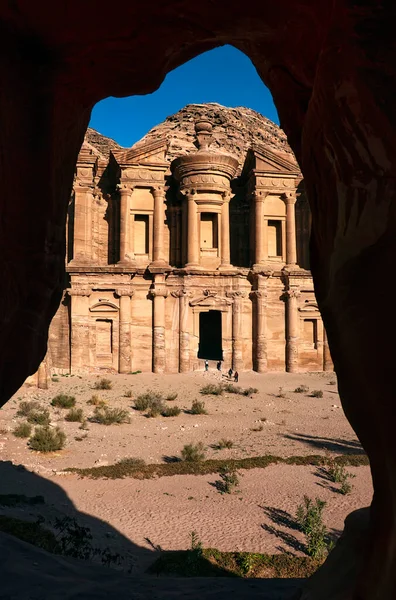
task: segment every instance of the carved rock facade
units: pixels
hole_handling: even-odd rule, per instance
[[[195,125],[197,148],[176,158],[168,153],[168,138],[143,140],[130,149],[112,148],[108,160],[104,160],[94,145],[84,142],[78,158],[73,193],[68,212],[67,260],[68,290],[51,326],[49,349],[46,360],[52,372],[78,372],[104,370],[125,373],[133,371],[184,372],[197,369],[204,359],[222,360],[225,369],[286,370],[292,372],[331,369],[322,321],[314,296],[312,279],[308,266],[309,207],[305,197],[301,173],[293,156],[256,143],[244,153],[244,163],[220,148],[212,149],[216,130],[202,112]]]

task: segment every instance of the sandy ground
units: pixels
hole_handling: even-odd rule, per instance
[[[222,376],[213,370],[183,375],[156,375],[148,374],[108,376],[113,382],[112,390],[98,392],[92,389],[98,377],[61,377],[45,391],[23,387],[0,412],[1,481],[3,493],[43,494],[48,506],[26,507],[7,509],[8,514],[33,519],[41,512],[48,519],[66,513],[92,528],[95,542],[121,552],[134,573],[141,573],[156,556],[159,547],[164,550],[189,548],[191,531],[196,531],[204,545],[227,551],[238,550],[257,552],[303,552],[302,537],[293,524],[293,518],[304,494],[327,501],[324,519],[330,531],[336,535],[342,530],[344,519],[350,511],[370,503],[372,492],[370,473],[367,467],[348,468],[355,475],[352,493],[344,497],[315,467],[279,465],[241,472],[239,491],[230,495],[220,494],[214,486],[217,476],[178,476],[147,480],[91,480],[61,473],[64,468],[111,464],[124,457],[139,457],[150,463],[161,463],[165,457],[179,455],[184,444],[201,441],[208,447],[207,456],[221,458],[256,456],[269,453],[282,456],[331,453],[335,454],[362,453],[361,448],[341,409],[334,374],[269,374],[243,373],[238,385],[257,387],[259,392],[248,398],[227,393],[219,397],[200,396],[199,391],[203,384],[220,380]],[[49,455],[29,451],[25,441],[14,437],[11,431],[21,419],[15,416],[20,400],[34,399],[49,407],[50,399],[60,392],[73,394],[88,417],[93,411],[86,401],[97,392],[110,406],[129,409],[130,424],[106,426],[90,423],[86,439],[77,442],[82,433],[78,423],[64,422],[65,411],[51,408],[52,423],[62,426],[67,435],[67,445],[63,451]],[[178,393],[177,399],[170,403],[187,410],[195,398],[204,399],[208,414],[195,416],[183,413],[177,417],[149,419],[133,409],[133,398],[148,389]],[[324,390],[322,399],[292,392],[301,383],[313,390]],[[221,438],[231,439],[235,446],[229,450],[211,449]],[[277,397],[281,386],[286,398]],[[126,399],[125,393],[130,390],[134,396]]]

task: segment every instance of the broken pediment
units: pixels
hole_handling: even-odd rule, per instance
[[[252,171],[263,173],[290,175],[301,175],[300,169],[298,165],[295,161],[293,155],[285,155],[275,152],[260,144],[255,144],[248,150],[242,172],[242,177],[249,177]]]
[[[168,166],[168,164],[165,160],[166,153],[168,146],[168,141],[164,138],[161,139],[136,145],[129,149],[116,150],[112,150],[111,153],[115,160],[120,166],[133,165],[155,165]]]
[[[209,292],[205,291],[202,295],[197,297],[193,299],[189,303],[191,307],[202,307],[213,310],[224,310],[232,304],[232,300],[226,297],[218,296],[216,292]]]

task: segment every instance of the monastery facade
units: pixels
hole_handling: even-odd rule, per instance
[[[67,243],[67,290],[51,326],[46,364],[53,373],[118,372],[186,372],[202,368],[204,359],[223,360],[223,369],[290,372],[333,370],[321,317],[314,296],[308,253],[310,214],[300,169],[290,156],[255,143],[249,150],[237,177],[238,161],[232,154],[211,150],[212,124],[203,118],[195,123],[197,152],[180,156],[168,164],[166,138],[141,144],[129,149],[113,150],[107,162],[85,143],[78,157],[73,194],[69,209]]]

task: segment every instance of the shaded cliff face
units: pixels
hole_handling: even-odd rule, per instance
[[[239,160],[239,173],[243,165],[248,148],[255,143],[261,143],[270,149],[283,155],[290,160],[295,161],[294,155],[287,142],[286,136],[282,129],[274,123],[254,110],[243,107],[231,108],[215,103],[189,104],[173,115],[167,117],[165,121],[154,127],[140,140],[133,147],[162,138],[167,138],[169,145],[167,158],[169,162],[181,155],[196,151],[194,125],[197,117],[206,117],[213,123],[213,141],[211,145],[212,150],[221,150],[232,154]],[[117,143],[92,129],[88,129],[85,140],[97,149],[102,156],[107,156],[112,148],[121,148]]]

